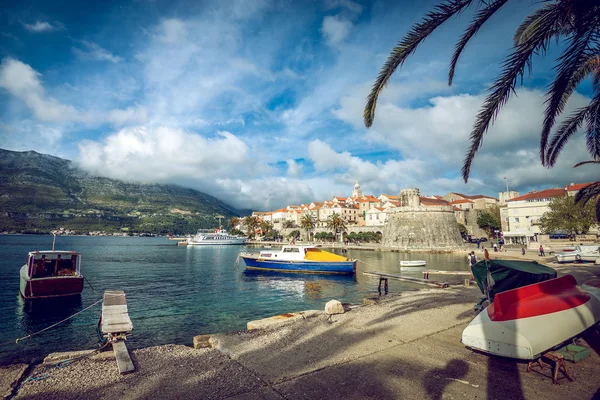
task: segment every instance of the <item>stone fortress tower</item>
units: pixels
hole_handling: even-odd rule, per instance
[[[393,208],[388,210],[387,222],[383,228],[381,244],[387,247],[420,250],[451,249],[463,247],[463,241],[459,231],[458,224],[454,215],[454,210],[452,206],[421,206],[420,192],[418,188],[401,189],[399,194],[401,203],[400,207]]]

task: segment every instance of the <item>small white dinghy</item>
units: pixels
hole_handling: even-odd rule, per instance
[[[400,262],[400,266],[403,267],[425,267],[426,265],[426,261],[424,260],[401,260]]]

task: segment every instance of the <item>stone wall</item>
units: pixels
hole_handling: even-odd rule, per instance
[[[403,249],[429,250],[459,248],[464,246],[454,214],[453,208],[444,206],[432,207],[421,206],[417,207],[398,207],[388,214],[386,224],[383,228],[382,246]]]

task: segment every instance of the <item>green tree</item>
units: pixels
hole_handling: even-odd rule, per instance
[[[273,224],[269,221],[261,220],[259,224],[263,236],[269,236],[273,229]]]
[[[573,196],[560,196],[553,199],[549,205],[549,211],[545,213],[540,220],[542,232],[548,234],[560,231],[564,231],[570,234],[586,234],[590,229],[593,223],[593,219],[595,211],[591,201],[584,205],[580,203],[576,203]]]
[[[253,238],[255,235],[256,228],[258,228],[260,223],[259,219],[257,217],[253,216],[248,216],[244,217],[244,225],[246,229],[247,234],[249,238]]]
[[[284,221],[283,222],[283,228],[294,228],[295,226],[294,222],[292,221],[286,220]]]
[[[499,207],[495,207],[479,212],[477,218],[477,223],[480,228],[484,229],[489,237],[494,230],[501,230],[501,225],[500,212]]]
[[[327,223],[327,228],[331,230],[335,233],[335,237],[333,238],[337,238],[337,234],[346,230],[346,227],[344,219],[337,213],[334,213],[328,218]]]
[[[298,230],[294,230],[288,234],[288,238],[291,239],[292,239],[296,238],[300,236],[300,231]]]
[[[462,167],[462,175],[465,181],[469,178],[472,162],[483,141],[484,136],[524,75],[531,68],[533,55],[544,54],[552,39],[565,43],[562,53],[555,61],[555,77],[546,94],[546,107],[540,137],[540,158],[543,165],[549,167],[554,166],[565,144],[582,127],[587,139],[587,149],[593,160],[577,164],[600,163],[600,3],[596,0],[555,0],[541,2],[539,7],[525,18],[514,34],[513,48],[503,61],[501,71],[489,90],[470,135],[471,143]],[[462,53],[468,43],[491,17],[506,4],[509,0],[445,0],[433,9],[402,38],[392,50],[375,81],[364,109],[364,123],[369,128],[374,122],[376,105],[379,95],[394,73],[416,50],[420,43],[428,37],[441,25],[473,4],[480,6],[471,22],[457,43],[449,68],[448,84],[452,85],[455,69]],[[551,138],[551,132],[566,103],[579,84],[592,75],[593,97],[588,105],[577,110],[559,125]],[[586,203],[596,198],[596,218],[600,222],[600,180],[579,191],[575,201]]]
[[[315,228],[316,224],[316,222],[314,218],[309,214],[304,214],[301,219],[300,224],[301,228],[306,230],[307,240],[310,240],[310,231]]]

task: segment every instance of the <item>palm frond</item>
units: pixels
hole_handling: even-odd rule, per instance
[[[523,76],[526,67],[530,67],[531,57],[536,53],[545,51],[549,42],[557,33],[564,24],[566,18],[563,3],[559,2],[545,7],[545,13],[537,20],[536,29],[531,31],[527,39],[518,45],[510,55],[506,57],[502,64],[502,72],[499,78],[493,84],[481,110],[477,115],[475,124],[470,136],[471,144],[463,163],[462,174],[464,181],[468,181],[471,166],[474,156],[482,143],[483,137],[495,119],[499,111],[506,102],[513,91],[519,78]]]
[[[589,105],[578,109],[567,119],[562,123],[549,144],[546,154],[545,166],[546,165],[550,167],[556,163],[558,156],[567,142],[579,129],[585,120],[589,110]]]
[[[548,141],[548,137],[557,117],[562,111],[574,89],[573,85],[569,85],[575,72],[581,69],[590,58],[590,43],[596,35],[596,28],[598,24],[598,18],[596,17],[584,27],[580,27],[571,38],[569,44],[565,49],[557,61],[558,63],[557,74],[547,93],[546,108],[540,142],[540,157],[543,164],[544,164]]]
[[[599,93],[592,101],[589,106],[590,109],[586,115],[587,128],[586,137],[586,143],[588,150],[589,154],[594,158],[600,157],[600,95]]]
[[[450,18],[459,13],[469,6],[475,0],[448,0],[443,3],[435,7],[433,11],[429,12],[421,22],[413,26],[411,30],[392,50],[377,78],[367,99],[363,114],[364,121],[367,128],[372,126],[374,118],[376,105],[380,92],[387,84],[390,78],[398,67],[403,64],[406,60],[416,49],[421,42],[426,38],[436,29]]]
[[[476,13],[474,19],[461,37],[455,48],[450,65],[448,83],[450,87],[452,84],[456,65],[462,52],[470,40],[479,30],[486,21],[504,5],[506,4],[508,0],[496,0]]]
[[[600,195],[600,181],[597,181],[583,188],[578,191],[575,197],[575,202],[578,203],[582,202],[582,206],[586,205],[588,201],[597,196]]]
[[[587,54],[586,59],[578,69],[574,72],[569,81],[566,88],[563,101],[566,103],[571,94],[576,88],[590,73],[594,73],[595,78],[596,80],[596,74],[599,70],[600,66],[600,56],[591,52]],[[594,84],[596,86],[598,85]]]
[[[552,12],[556,4],[547,4],[542,7],[529,14],[517,29],[513,37],[513,44],[515,48],[528,41],[529,39],[535,32],[543,22],[548,12]],[[571,30],[572,24],[563,24],[563,25],[556,27],[564,34]]]
[[[590,164],[600,164],[600,160],[588,160],[590,161],[586,161],[580,162],[574,165],[573,168],[575,168],[579,167],[583,165]]]

